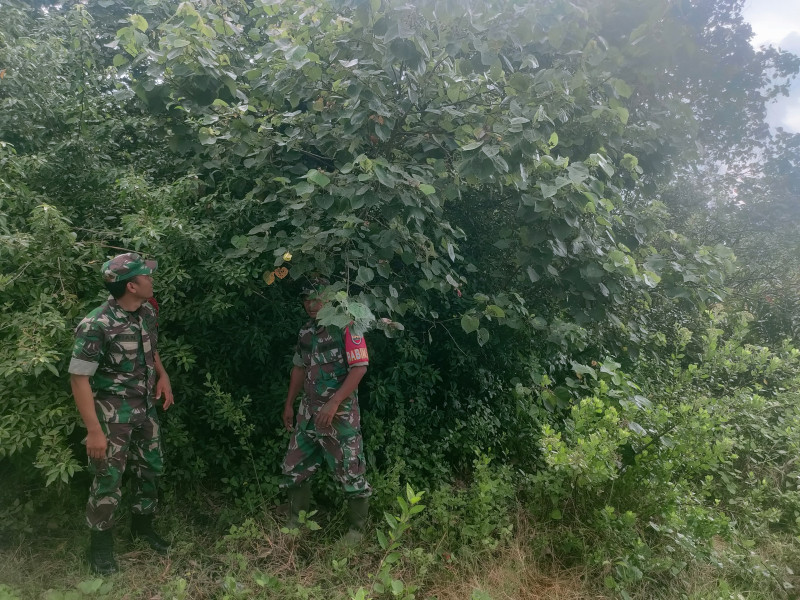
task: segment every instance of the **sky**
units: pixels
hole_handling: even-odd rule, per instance
[[[800,56],[800,0],[746,0],[743,13],[744,20],[750,23],[754,33],[751,43],[756,47],[763,45],[772,45],[791,52]],[[773,128],[782,127],[789,132],[800,133],[800,79],[795,79],[792,86],[792,94],[788,97],[782,97],[768,108],[768,121]]]

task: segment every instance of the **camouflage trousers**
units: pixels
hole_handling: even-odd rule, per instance
[[[296,428],[292,435],[282,467],[284,478],[281,487],[297,486],[305,481],[315,473],[324,460],[340,483],[346,495],[350,497],[368,497],[371,493],[371,489],[365,477],[366,465],[360,428],[360,417],[357,400],[350,398],[343,402],[329,427],[317,429],[314,418],[322,405],[314,406],[304,398],[298,411]]]
[[[152,414],[133,423],[100,423],[108,442],[105,459],[89,459],[90,472],[95,476],[91,486],[86,511],[86,522],[91,530],[107,530],[114,526],[114,514],[121,498],[121,483],[126,467],[130,469],[132,475],[133,499],[132,512],[136,514],[153,514],[157,504],[157,480],[163,470],[163,460],[160,436],[160,426],[156,415]]]

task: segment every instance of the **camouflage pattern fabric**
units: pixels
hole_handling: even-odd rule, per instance
[[[282,467],[284,478],[283,487],[298,485],[313,475],[324,460],[328,464],[347,495],[353,497],[367,497],[372,493],[365,476],[366,464],[363,449],[357,391],[353,393],[339,405],[337,413],[329,427],[317,429],[315,416],[346,378],[348,369],[342,330],[331,328],[331,332],[310,320],[300,332],[294,364],[305,369],[304,390],[305,394],[297,414],[296,425]],[[362,360],[359,365],[368,364]]]
[[[116,256],[104,264],[101,269],[104,281],[109,282],[115,282],[128,280],[138,275],[149,275],[156,271],[157,267],[157,262],[144,260],[138,253],[124,253]]]
[[[121,423],[101,422],[101,426],[108,441],[105,459],[89,459],[89,468],[94,477],[90,492],[86,510],[86,521],[91,530],[107,530],[114,526],[114,514],[120,500],[122,477],[127,465],[134,476],[131,483],[134,488],[132,512],[136,514],[153,514],[157,504],[157,480],[163,471],[163,458],[160,440],[160,427],[155,410],[151,409],[147,415],[132,422]]]
[[[304,390],[307,397],[315,404],[324,404],[341,385],[348,373],[343,338],[341,330],[331,327],[332,334],[324,327],[318,325],[312,320],[305,324],[299,334],[298,342],[292,364],[305,368]]]
[[[74,374],[90,376],[90,382],[95,398],[95,406],[98,418],[103,423],[128,423],[145,416],[152,404],[156,381],[154,356],[157,349],[158,333],[156,311],[150,303],[144,303],[135,313],[123,310],[114,298],[110,298],[84,318],[76,329],[76,339],[68,372]]]

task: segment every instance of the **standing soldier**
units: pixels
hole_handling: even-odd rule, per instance
[[[128,460],[133,474],[132,536],[144,539],[154,550],[164,553],[170,545],[153,530],[152,521],[157,502],[157,479],[163,469],[159,422],[153,401],[164,396],[163,409],[167,409],[174,403],[170,380],[161,362],[157,349],[158,334],[156,310],[148,301],[153,295],[152,275],[158,264],[154,261],[146,261],[136,252],[117,255],[102,266],[102,277],[111,295],[108,300],[85,317],[78,326],[69,370],[72,390],[78,410],[87,429],[86,445],[90,469],[94,476],[86,509],[86,521],[91,531],[89,559],[92,570],[101,575],[118,571],[113,551],[114,514],[121,496],[121,482]]]
[[[325,279],[315,279],[310,287],[303,291],[304,307],[310,318],[300,331],[283,415],[284,427],[293,432],[282,468],[285,480],[282,486],[288,488],[290,515],[289,528],[296,527],[300,511],[308,511],[311,497],[309,480],[324,458],[342,486],[348,501],[349,530],[345,538],[353,543],[361,539],[367,518],[370,487],[365,477],[365,462],[361,432],[357,388],[367,369],[368,357],[365,340],[349,331],[320,326],[315,319],[324,302],[322,294],[328,283]],[[298,410],[295,428],[294,400],[302,388],[305,393]]]

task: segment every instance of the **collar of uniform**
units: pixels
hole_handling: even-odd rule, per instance
[[[117,315],[128,319],[132,317],[137,318],[141,316],[141,306],[135,311],[128,311],[121,307],[116,299],[110,294],[107,302],[109,306]],[[143,302],[142,306],[145,304]]]

